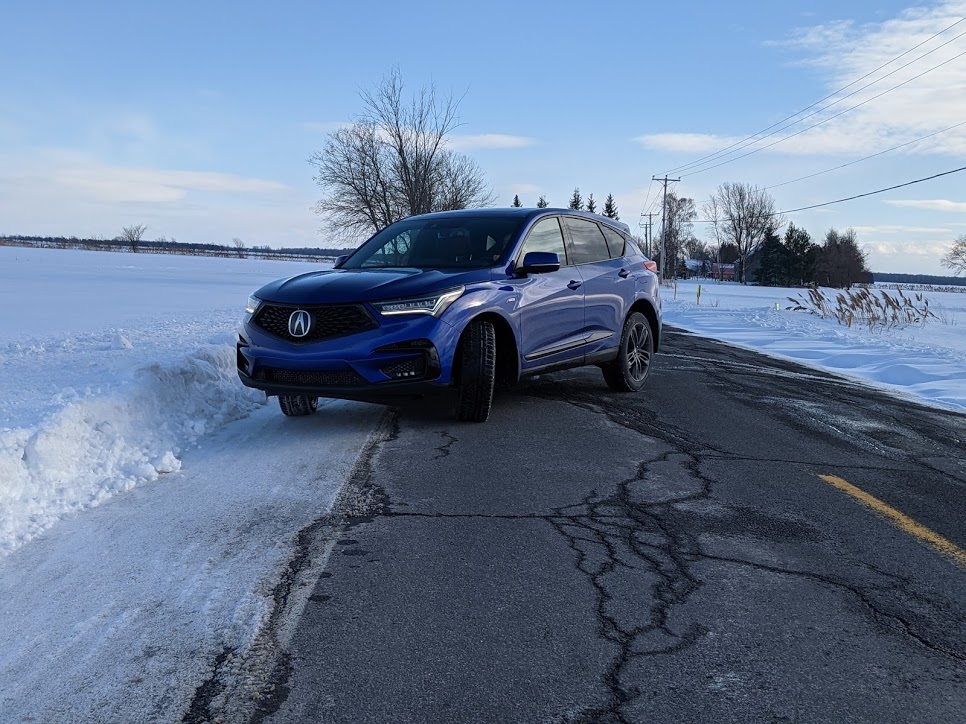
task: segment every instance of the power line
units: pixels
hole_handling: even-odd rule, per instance
[[[777,212],[771,216],[802,211],[840,203],[878,194],[916,184],[926,181],[960,172],[966,171],[966,165],[959,168],[922,178],[885,188],[845,198],[804,207]]]
[[[699,165],[723,154],[729,150],[753,140],[763,140],[758,136],[796,117],[844,91],[888,66],[966,20],[965,16],[942,30],[864,75],[804,108],[751,135],[724,148],[700,158],[692,162],[669,169],[666,173],[678,172],[695,165]],[[957,36],[930,52],[937,50],[961,36]],[[919,60],[930,53],[926,53],[915,60]],[[884,76],[876,81],[877,82],[888,76]],[[901,67],[907,67],[908,63]]]
[[[821,175],[847,167],[885,154],[927,139],[954,129],[961,126],[966,125],[966,121],[951,126],[881,151],[849,162],[841,165],[794,179],[763,188],[762,190],[768,190],[784,186]]]
[[[872,82],[800,118],[748,143],[743,143],[733,150],[719,156],[719,160],[773,136],[780,132],[798,124],[865,90],[948,45],[966,34],[965,31],[948,41],[913,60],[893,70]],[[763,149],[768,148],[812,128],[816,127],[882,96],[960,57],[963,53],[939,64],[908,80],[882,92],[863,102],[819,122],[809,127],[746,154],[722,162],[709,168],[716,167],[744,157]],[[704,164],[695,162],[680,168],[683,170]],[[698,173],[706,169],[700,169],[689,173]]]
[[[784,210],[752,218],[768,218],[781,215],[828,206],[878,194],[920,183],[956,173],[966,171],[966,165],[959,168],[881,189],[844,198],[798,208]],[[715,220],[696,220],[691,223],[715,223]],[[732,221],[732,218],[718,219],[718,223]]]
[[[826,123],[879,98],[941,67],[966,55],[966,50],[954,56],[884,91],[821,121],[775,141],[733,158],[683,174],[681,176],[692,176],[716,168],[765,150]]]

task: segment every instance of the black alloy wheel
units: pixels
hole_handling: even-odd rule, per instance
[[[601,366],[606,383],[612,390],[624,392],[635,392],[642,389],[650,371],[654,348],[652,332],[647,318],[642,313],[634,312],[627,317],[623,328],[618,355],[614,361]]]

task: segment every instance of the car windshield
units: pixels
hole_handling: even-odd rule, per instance
[[[346,269],[383,268],[455,269],[473,269],[493,266],[502,260],[524,220],[519,218],[479,217],[458,216],[446,218],[411,218],[393,224],[372,237],[341,266]]]

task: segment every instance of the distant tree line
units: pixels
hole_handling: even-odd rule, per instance
[[[900,285],[924,285],[941,286],[941,285],[966,287],[966,278],[953,276],[944,276],[917,274],[889,273],[882,273],[876,272],[872,274],[874,283],[894,283]]]
[[[335,247],[307,247],[273,248],[267,245],[256,245],[249,248],[239,247],[241,240],[236,238],[231,246],[210,243],[182,242],[162,237],[155,240],[138,239],[136,248],[138,252],[179,254],[201,256],[248,256],[260,258],[298,259],[313,260],[331,258],[352,252],[355,248]],[[0,235],[0,245],[79,249],[120,252],[133,250],[131,240],[121,235],[112,239],[67,237],[57,236]]]

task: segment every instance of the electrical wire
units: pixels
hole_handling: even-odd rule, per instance
[[[764,133],[796,117],[844,91],[888,66],[956,26],[965,21],[965,16],[940,31],[862,76],[802,109],[747,137],[713,153],[709,154],[694,161],[668,170],[664,173],[671,174],[713,159],[722,155],[726,152],[749,141],[763,140],[766,136],[758,138]],[[937,50],[961,36],[957,36],[930,52]],[[916,59],[924,57],[928,53]],[[908,63],[901,67],[907,67]]]
[[[844,198],[797,208],[784,210],[762,215],[754,218],[768,218],[827,206],[883,193],[956,173],[966,171],[966,166],[939,173],[926,177],[884,188]],[[715,223],[715,220],[695,220],[691,223]],[[732,218],[718,219],[718,223],[732,221]]]
[[[804,180],[845,168],[919,142],[962,126],[966,125],[966,121],[951,126],[881,151],[849,162],[841,165],[794,179],[763,188],[762,190],[769,190],[789,185]]]
[[[727,164],[736,161],[772,147],[808,131],[813,129],[877,99],[959,58],[966,55],[966,50],[944,61],[882,92],[810,126],[775,141],[733,158],[680,175],[684,177],[695,175]]]

